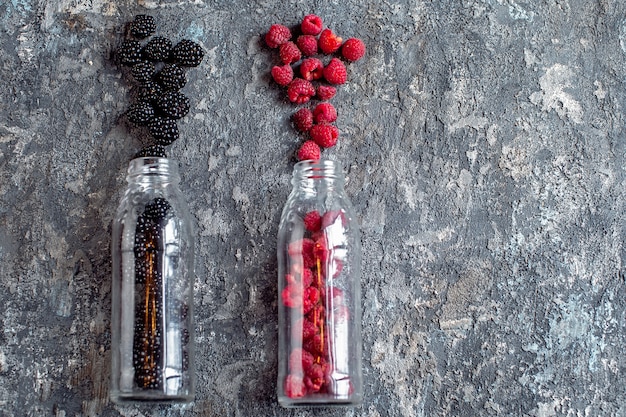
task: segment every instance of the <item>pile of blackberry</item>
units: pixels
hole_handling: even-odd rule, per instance
[[[158,157],[167,157],[165,148],[179,138],[179,129],[176,121],[182,118],[190,111],[190,100],[180,91],[187,83],[187,70],[192,67],[196,67],[202,62],[204,51],[200,45],[186,38],[176,44],[162,36],[155,36],[156,24],[153,16],[141,14],[134,17],[133,21],[128,24],[126,37],[116,54],[117,61],[122,65],[128,67],[136,88],[135,99],[126,112],[127,119],[135,126],[146,126],[150,133],[150,142],[133,157],[149,156]]]

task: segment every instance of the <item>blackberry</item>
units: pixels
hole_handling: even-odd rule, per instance
[[[138,126],[145,126],[154,118],[155,114],[153,107],[149,103],[140,101],[131,105],[126,113],[128,120],[132,123]]]
[[[136,100],[156,105],[158,98],[163,94],[163,90],[159,84],[151,80],[142,83],[140,88],[136,96]]]
[[[146,157],[167,158],[166,150],[165,150],[164,146],[160,145],[150,145],[143,148],[134,155],[133,159],[135,158]]]
[[[153,75],[155,71],[155,67],[153,63],[146,61],[142,61],[135,64],[131,67],[131,73],[136,80],[140,83],[145,83],[151,80]]]
[[[166,61],[169,57],[171,52],[172,46],[172,42],[167,38],[160,36],[155,36],[145,45],[142,52],[145,58],[157,62],[162,61]]]
[[[169,145],[179,138],[179,132],[178,127],[175,120],[167,118],[161,117],[155,117],[149,124],[149,129],[157,145],[165,146]]]
[[[186,75],[184,69],[179,66],[175,64],[167,65],[157,73],[156,78],[157,82],[166,90],[179,90],[184,87],[187,81]]]
[[[191,67],[195,67],[199,65],[203,59],[204,53],[200,45],[188,39],[184,39],[179,42],[173,49],[172,53],[173,57],[177,63],[183,66]]]
[[[143,39],[153,34],[156,30],[156,25],[155,21],[153,17],[148,15],[139,14],[135,16],[134,20],[130,24],[130,31],[132,35],[138,38]]]
[[[190,108],[190,103],[188,98],[183,94],[177,91],[166,91],[157,101],[157,108],[166,116],[173,119],[179,119],[185,116],[188,112]]]
[[[142,61],[141,45],[139,41],[133,40],[125,40],[115,53],[119,61],[123,65],[132,65]]]
[[[156,223],[159,223],[171,216],[172,212],[172,208],[166,199],[160,197],[153,199],[150,203],[145,206],[144,212],[144,216],[149,219]]]

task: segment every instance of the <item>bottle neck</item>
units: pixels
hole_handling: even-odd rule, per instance
[[[327,189],[332,188],[343,189],[344,180],[341,166],[337,161],[327,160],[305,160],[295,164],[293,172],[292,183],[293,187],[305,190],[315,191],[321,188]]]
[[[164,185],[171,184],[176,185],[180,182],[180,178],[178,168],[178,164],[174,161],[167,158],[145,157],[140,157],[130,161],[126,177],[127,181],[130,185],[135,184],[141,185],[150,184],[157,184]]]

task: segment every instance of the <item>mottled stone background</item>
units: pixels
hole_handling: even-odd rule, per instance
[[[0,10],[0,416],[543,416],[626,416],[626,260],[624,211],[626,191],[626,4],[621,0],[308,1],[2,0]],[[367,57],[349,68],[349,81],[332,101],[338,109],[342,140],[325,155],[344,162],[348,191],[362,223],[365,404],[359,409],[287,410],[278,407],[274,392],[276,369],[276,277],[275,240],[280,212],[288,194],[294,151],[301,140],[288,120],[294,108],[268,76],[277,56],[261,44],[262,34],[276,21],[292,25],[313,11],[340,35],[363,37],[368,47]],[[180,124],[182,136],[170,152],[182,165],[182,187],[197,222],[197,400],[191,406],[121,407],[108,402],[110,343],[110,224],[125,184],[126,163],[142,143],[121,116],[129,104],[129,82],[111,56],[120,40],[122,24],[141,11],[156,16],[160,34],[174,39],[193,38],[208,52],[185,88],[194,106]]]

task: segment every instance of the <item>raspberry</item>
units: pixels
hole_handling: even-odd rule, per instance
[[[281,294],[282,301],[285,306],[292,308],[299,308],[302,304],[302,289],[297,285],[288,285],[284,287],[284,288]]]
[[[179,65],[187,67],[195,67],[199,65],[203,59],[204,55],[204,52],[202,48],[199,44],[188,39],[182,39],[172,50],[172,55],[174,59]]]
[[[323,85],[319,85],[316,90],[316,96],[319,100],[326,101],[324,100],[329,100],[335,96],[336,92],[336,88],[331,86]]]
[[[276,83],[283,87],[288,85],[293,79],[293,75],[294,75],[292,67],[287,64],[282,66],[274,66],[271,71],[272,77]]]
[[[354,38],[350,38],[345,41],[341,48],[341,53],[344,58],[349,61],[353,62],[358,60],[364,56],[365,52],[365,44],[360,39]]]
[[[305,215],[303,220],[306,230],[313,232],[316,232],[320,230],[322,217],[318,211],[314,209],[314,211],[309,212]]]
[[[306,351],[301,348],[296,348],[292,350],[289,356],[289,368],[292,373],[302,373],[310,369],[314,362],[314,358],[312,354]]]
[[[312,56],[316,54],[318,50],[317,39],[312,35],[300,35],[296,40],[296,44],[304,56]]]
[[[324,67],[322,62],[316,58],[307,58],[301,63],[300,67],[300,71],[302,78],[309,81],[316,80],[320,79],[323,75],[323,71]]]
[[[297,259],[301,257],[304,267],[310,268],[315,266],[315,260],[313,257],[313,250],[315,242],[309,238],[304,238],[290,243],[288,247],[288,254],[292,257]]]
[[[310,339],[314,337],[318,332],[318,328],[309,320],[304,318],[300,318],[293,323],[292,330],[292,338],[295,344],[300,344],[304,340]]]
[[[333,58],[324,69],[323,72],[324,77],[329,83],[334,84],[344,84],[347,79],[347,71],[345,66],[343,62],[337,58]]]
[[[138,38],[142,39],[147,37],[153,34],[156,29],[156,25],[155,20],[153,16],[140,14],[135,16],[133,21],[130,24],[130,31],[132,35]]]
[[[290,64],[299,61],[301,58],[301,52],[295,43],[290,41],[287,41],[279,46],[279,54],[281,61],[285,64]]]
[[[297,152],[297,159],[301,161],[306,160],[319,160],[321,156],[321,150],[318,144],[311,140],[308,140],[303,143]]]
[[[265,37],[265,41],[267,45],[271,48],[275,48],[288,41],[292,37],[290,30],[286,26],[278,24],[273,24],[270,28]]]
[[[321,265],[325,265],[325,264],[328,259],[330,252],[327,246],[325,238],[319,238],[315,243],[313,251],[314,258],[319,261]]]
[[[302,275],[302,284],[304,288],[310,287],[312,285],[314,276],[313,277],[313,273],[310,268],[305,268]]]
[[[299,398],[305,396],[305,388],[302,376],[291,374],[285,378],[284,387],[284,391],[286,395],[290,398]]]
[[[307,370],[304,380],[304,383],[308,390],[312,392],[316,392],[320,390],[325,381],[324,372],[322,368],[319,364],[315,363]]]
[[[304,290],[304,292],[302,300],[303,314],[309,313],[318,303],[320,299],[320,293],[318,289],[314,287],[309,287]]]
[[[296,129],[302,132],[307,132],[312,127],[313,123],[313,114],[311,110],[307,108],[302,108],[292,115],[292,119]]]
[[[311,97],[315,96],[315,89],[311,82],[300,78],[296,78],[289,84],[287,93],[290,101],[299,104],[303,104],[309,101]]]
[[[331,29],[324,29],[321,33],[318,42],[319,49],[325,54],[331,54],[337,51],[341,46],[342,42],[342,38],[333,33]]]
[[[312,139],[321,147],[328,148],[336,145],[337,140],[339,135],[339,131],[336,127],[332,125],[322,124],[318,124],[311,127],[309,133]]]
[[[303,34],[317,36],[322,30],[323,24],[322,20],[319,16],[312,14],[305,16],[301,24],[301,30]]]
[[[315,122],[319,124],[330,123],[334,122],[337,118],[337,113],[335,107],[330,103],[319,103],[313,111],[313,117]]]

